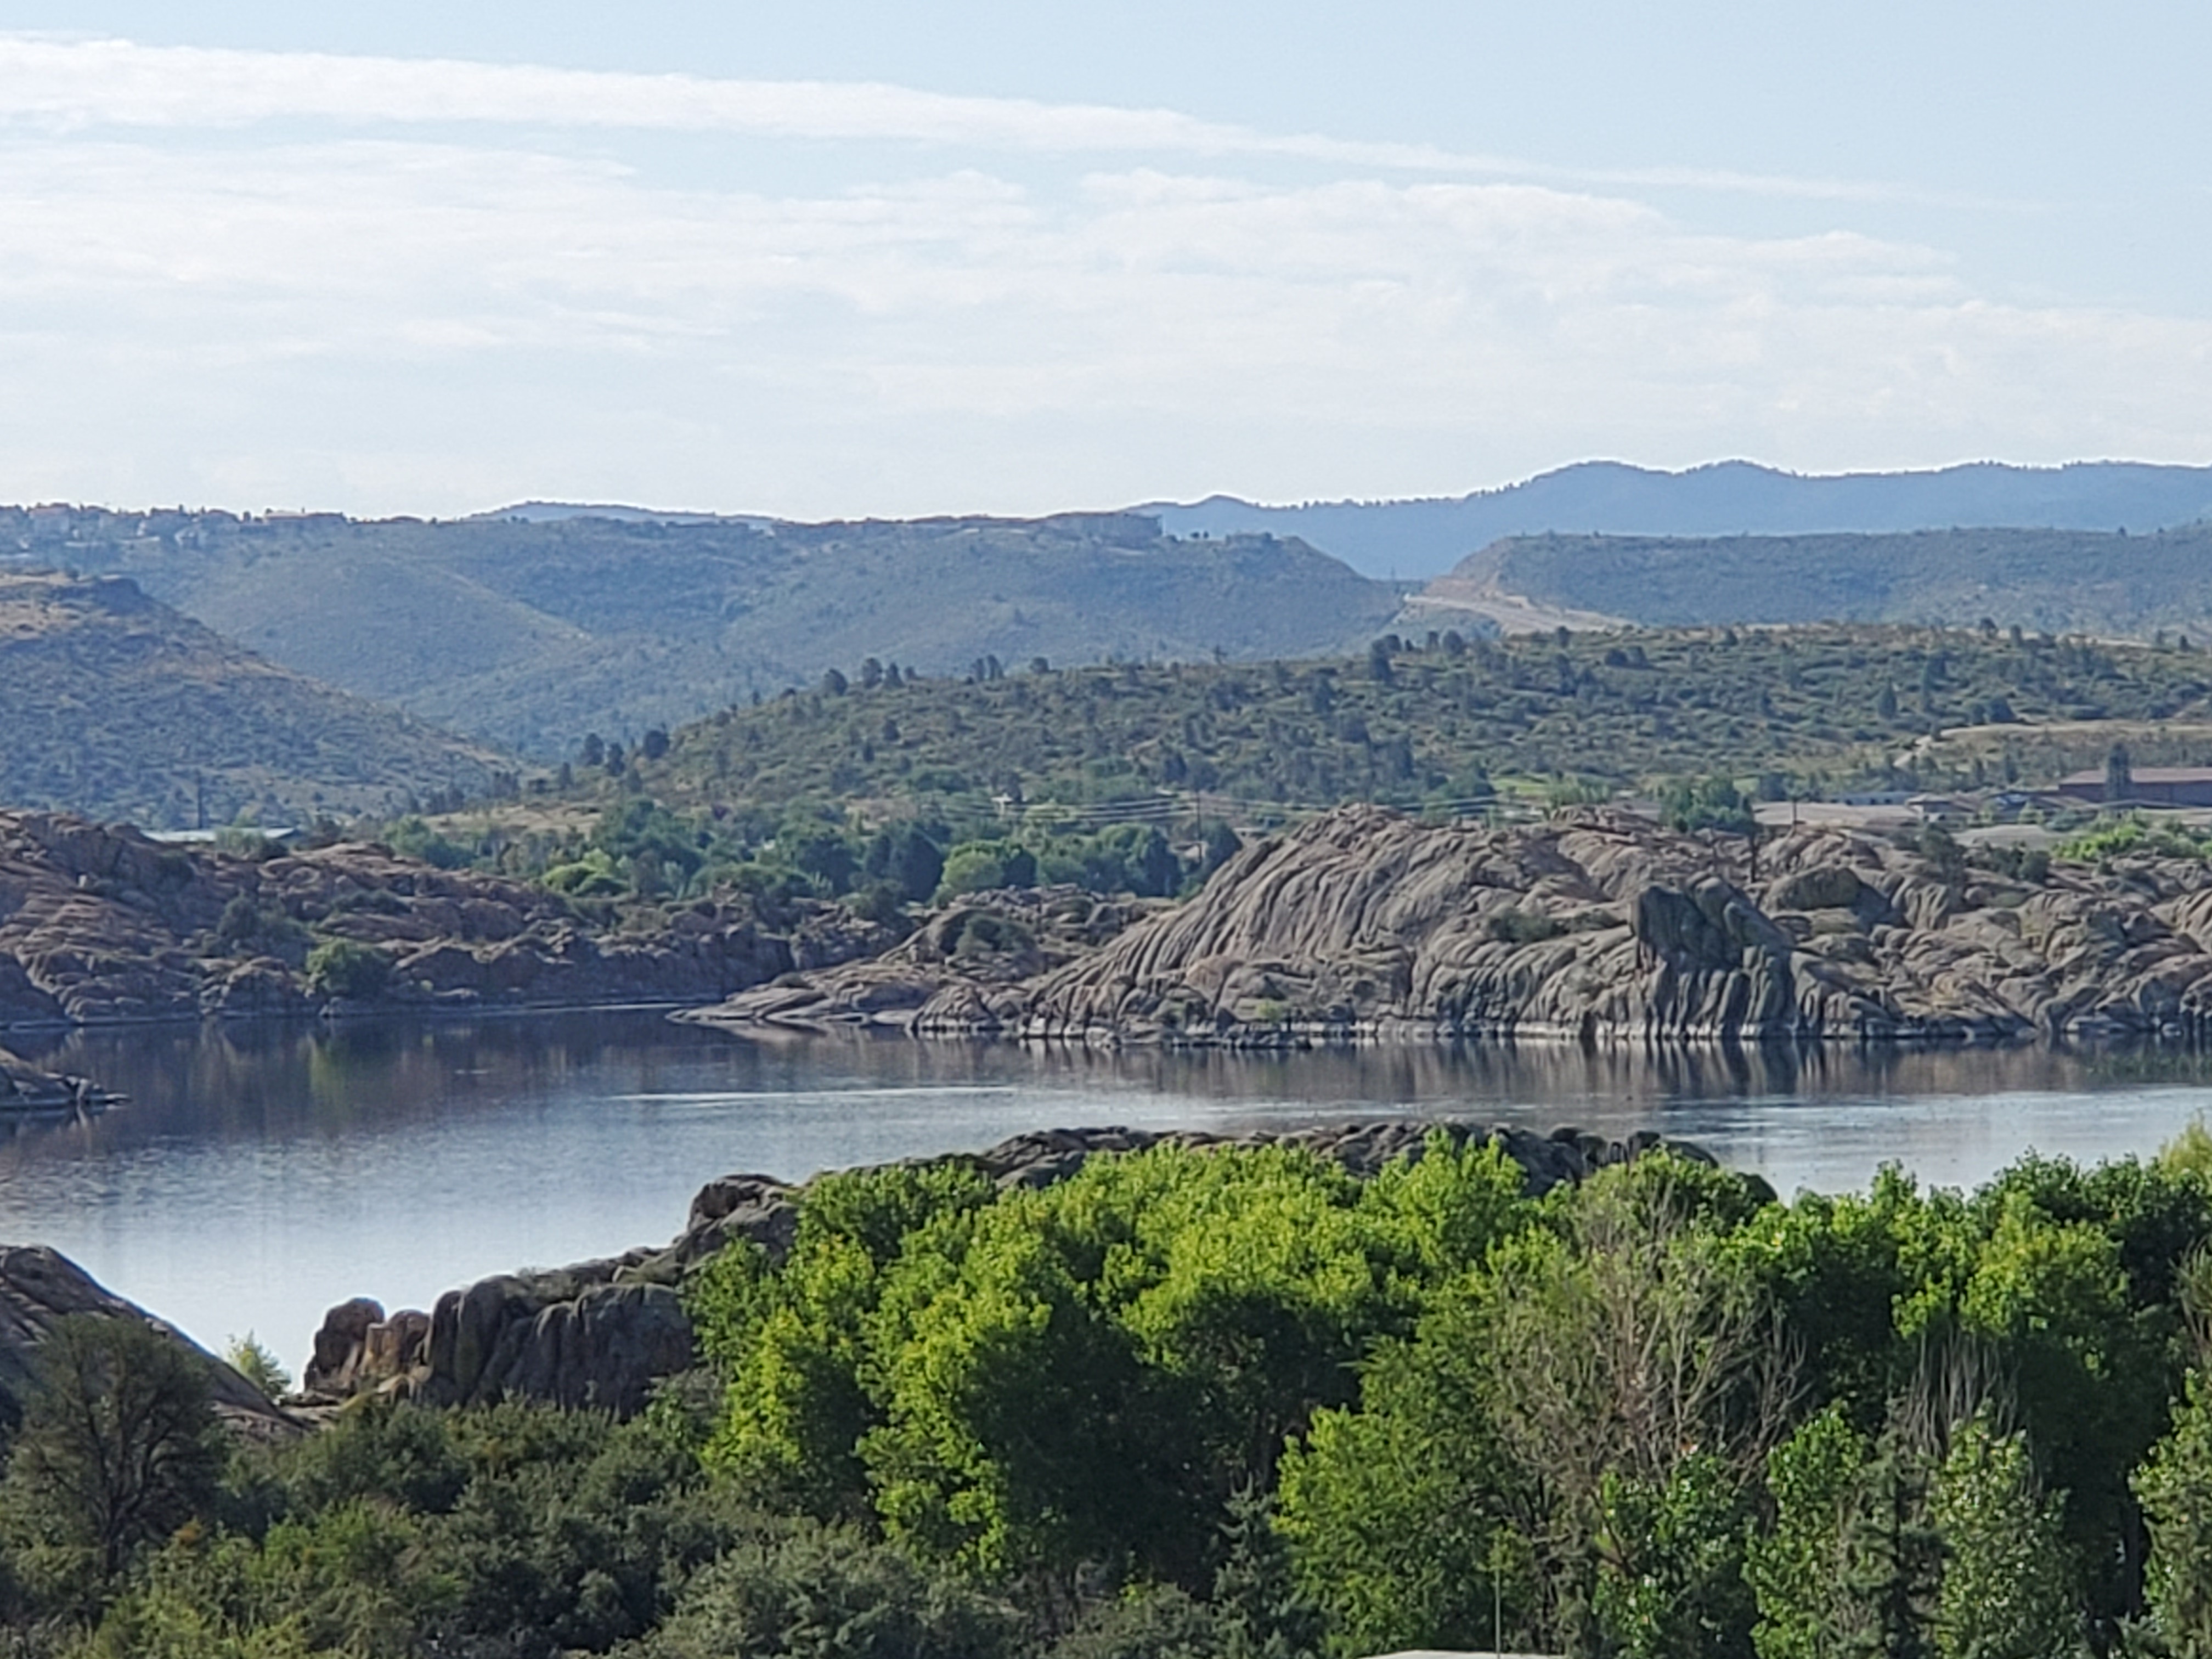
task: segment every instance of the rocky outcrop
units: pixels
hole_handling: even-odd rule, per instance
[[[988,1029],[1021,1014],[1027,982],[1092,952],[1142,917],[1163,908],[1158,902],[1104,897],[1079,887],[1060,885],[1038,889],[1004,889],[963,896],[937,911],[922,927],[886,952],[856,956],[817,972],[804,959],[774,981],[739,994],[720,1005],[685,1012],[678,1018],[708,1024],[773,1025],[812,1031],[848,1027],[908,1028],[950,1024]]]
[[[40,1345],[58,1322],[68,1316],[86,1314],[139,1322],[188,1349],[203,1365],[216,1413],[234,1429],[260,1441],[298,1434],[302,1425],[266,1398],[242,1375],[143,1310],[106,1290],[76,1264],[47,1246],[0,1246],[0,1420],[10,1428],[21,1419]]]
[[[903,1018],[919,1035],[1278,1047],[1375,1037],[1565,1038],[1601,1042],[1760,1039],[1957,1040],[2212,1034],[2212,866],[2196,860],[2134,856],[2095,867],[2060,863],[2039,879],[2019,879],[1871,835],[1829,828],[1798,830],[1753,848],[1740,837],[1670,834],[1642,819],[1602,813],[1511,830],[1429,823],[1356,806],[1245,848],[1186,905],[1139,919],[1105,944],[1025,980],[978,988],[942,981]],[[856,979],[782,984],[783,1006],[821,1006]],[[700,1017],[737,1021],[775,1017],[761,1002],[742,999]]]
[[[684,1232],[670,1244],[546,1273],[499,1275],[444,1294],[431,1314],[407,1310],[387,1316],[378,1303],[360,1297],[331,1308],[317,1335],[302,1389],[311,1400],[331,1404],[364,1392],[402,1396],[446,1407],[518,1398],[630,1416],[643,1407],[655,1382],[694,1363],[693,1333],[680,1292],[690,1272],[739,1237],[757,1245],[780,1264],[793,1244],[806,1188],[749,1173],[710,1181],[694,1199]],[[1226,1136],[1196,1131],[1157,1132],[1117,1127],[1042,1131],[1017,1136],[980,1153],[953,1154],[1006,1188],[1039,1188],[1071,1177],[1093,1156],[1132,1153],[1161,1145],[1193,1147],[1294,1145],[1367,1178],[1397,1159],[1419,1160],[1436,1133],[1455,1147],[1492,1139],[1521,1168],[1532,1196],[1663,1146],[1696,1162],[1713,1162],[1700,1148],[1646,1132],[1617,1142],[1565,1127],[1548,1134],[1462,1122],[1389,1120]]]
[[[344,843],[258,858],[161,844],[126,827],[99,826],[59,814],[0,813],[0,1027],[200,1016],[303,1016],[332,1006],[305,971],[309,952],[322,940],[348,940],[374,953],[380,983],[369,1001],[338,1002],[340,1012],[368,1006],[434,1011],[707,1001],[773,978],[793,967],[793,939],[802,939],[817,963],[883,952],[897,936],[838,907],[798,905],[773,927],[747,899],[617,911],[580,906],[538,887],[473,872],[444,871],[371,843]]]

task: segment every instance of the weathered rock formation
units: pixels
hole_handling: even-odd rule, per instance
[[[332,1308],[318,1334],[303,1391],[326,1402],[372,1391],[452,1406],[519,1398],[632,1415],[645,1405],[653,1383],[692,1364],[693,1335],[679,1293],[689,1272],[737,1238],[749,1239],[780,1263],[792,1247],[806,1189],[761,1175],[731,1175],[709,1182],[695,1196],[684,1232],[669,1245],[541,1273],[500,1275],[442,1295],[434,1312],[386,1313],[379,1303],[359,1297]],[[1155,1146],[1301,1146],[1364,1178],[1398,1158],[1419,1159],[1437,1130],[1458,1147],[1474,1139],[1495,1139],[1522,1169],[1532,1195],[1662,1146],[1709,1164],[1703,1150],[1644,1132],[1618,1143],[1565,1127],[1546,1137],[1524,1129],[1393,1119],[1227,1136],[1194,1131],[1155,1132],[1118,1127],[1034,1132],[976,1154],[955,1154],[1004,1188],[1042,1188],[1073,1176],[1091,1156],[1139,1152]]]
[[[1764,1039],[1981,1040],[2212,1031],[2212,867],[2197,860],[2124,856],[2100,867],[2060,864],[2041,879],[2017,879],[1862,833],[1825,828],[1790,832],[1752,851],[1741,838],[1671,834],[1640,819],[1596,812],[1542,826],[1498,829],[1418,822],[1375,808],[1352,806],[1245,848],[1189,903],[1146,918],[1064,966],[985,994],[946,979],[906,1018],[915,1033],[1088,1041],[1277,1046],[1373,1037],[1562,1037],[1595,1042]],[[774,1017],[775,1010],[743,1000],[696,1017],[739,1021]]]
[[[160,844],[133,830],[48,813],[0,812],[0,1026],[99,1022],[208,1014],[227,1017],[312,1014],[329,1000],[312,993],[304,964],[317,941],[348,939],[376,951],[386,970],[376,1006],[432,1010],[708,1001],[792,969],[795,950],[817,965],[885,950],[897,936],[836,906],[799,906],[774,929],[744,898],[623,915],[590,910],[526,883],[436,868],[373,844],[347,843],[259,859]]]
[[[204,1365],[216,1413],[231,1426],[251,1437],[265,1440],[296,1435],[302,1425],[271,1403],[242,1375],[143,1310],[106,1290],[76,1264],[48,1247],[0,1245],[0,1419],[11,1426],[21,1419],[39,1346],[59,1319],[84,1313],[140,1322],[187,1348]]]
[[[963,896],[935,914],[924,926],[886,952],[825,964],[798,960],[793,971],[709,1008],[687,1012],[678,1018],[720,1024],[763,1024],[814,1031],[845,1026],[908,1027],[917,1020],[988,1028],[1021,1013],[1026,983],[1092,952],[1140,918],[1163,908],[1156,902],[1107,898],[1072,885],[1038,889],[1005,889]]]

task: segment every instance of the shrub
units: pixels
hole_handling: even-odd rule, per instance
[[[381,993],[391,978],[391,961],[381,951],[347,938],[325,940],[310,952],[306,963],[307,988],[313,995],[351,1000],[369,1000]]]
[[[1557,937],[1565,930],[1560,923],[1549,916],[1515,908],[1509,908],[1492,916],[1487,922],[1488,937],[1494,941],[1519,945],[1536,943]]]
[[[249,1330],[243,1338],[231,1338],[224,1354],[226,1360],[267,1397],[274,1401],[290,1389],[292,1379],[275,1355]]]

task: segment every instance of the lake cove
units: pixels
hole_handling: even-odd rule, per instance
[[[428,1307],[441,1291],[523,1266],[549,1267],[674,1238],[700,1186],[733,1170],[797,1180],[819,1170],[983,1146],[1030,1129],[1082,1124],[1228,1130],[1404,1115],[1496,1121],[1543,1132],[1569,1122],[1615,1139],[1644,1128],[1695,1141],[1783,1191],[1858,1188],[1883,1162],[1898,1161],[1929,1182],[1973,1184],[2029,1149],[2088,1159],[2152,1152],[2212,1103],[2212,1063],[2152,1054],[2083,1054],[2041,1049],[1583,1051],[1571,1048],[1391,1047],[1290,1054],[1121,1053],[884,1040],[762,1040],[678,1024],[647,1013],[454,1022],[106,1030],[22,1045],[23,1058],[48,1070],[95,1078],[129,1103],[97,1116],[21,1119],[0,1146],[0,1240],[49,1243],[211,1346],[251,1328],[295,1367],[325,1309],[357,1293],[397,1306]]]

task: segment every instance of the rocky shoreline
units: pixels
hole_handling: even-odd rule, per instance
[[[392,1310],[363,1296],[331,1308],[314,1340],[313,1356],[301,1379],[301,1404],[327,1407],[367,1394],[452,1407],[519,1398],[628,1416],[643,1408],[655,1384],[694,1364],[692,1330],[681,1293],[689,1274],[734,1240],[748,1239],[779,1263],[791,1249],[809,1183],[738,1173],[708,1182],[693,1199],[684,1231],[671,1243],[545,1272],[500,1274],[445,1293],[432,1310]],[[1135,1153],[1154,1146],[1208,1147],[1299,1146],[1364,1180],[1399,1158],[1418,1160],[1437,1135],[1455,1149],[1490,1141],[1521,1168],[1532,1196],[1661,1148],[1708,1165],[1715,1161],[1699,1147],[1644,1131],[1619,1142],[1565,1127],[1548,1133],[1463,1121],[1397,1119],[1362,1121],[1234,1135],[1114,1127],[1037,1131],[1015,1137],[984,1151],[914,1162],[964,1162],[1004,1188],[1042,1188],[1073,1176],[1092,1156]]]
[[[799,903],[771,919],[744,897],[672,905],[580,905],[526,882],[434,866],[365,842],[249,855],[160,843],[126,826],[100,826],[58,813],[0,812],[0,1030],[204,1018],[294,1018],[367,1013],[460,1014],[628,1006],[684,1006],[710,1001],[802,967],[819,968],[888,949],[898,935],[837,905]],[[319,946],[351,949],[357,972],[315,971]]]
[[[1352,806],[1243,849],[1197,896],[1177,908],[1134,918],[1095,948],[1024,975],[985,963],[896,955],[790,975],[683,1017],[730,1027],[878,1028],[928,1036],[1273,1049],[1367,1041],[1568,1041],[1599,1044],[1767,1042],[2007,1042],[2212,1037],[2212,865],[2143,854],[2016,875],[1966,864],[1958,851],[1831,828],[1796,830],[1754,847],[1738,836],[1674,834],[1644,820],[1595,811],[1541,825],[1502,829],[1420,822],[1376,808]],[[965,914],[1008,915],[1006,895],[964,900]]]
[[[1184,903],[1109,898],[1067,886],[963,895],[901,927],[866,919],[836,902],[799,901],[767,910],[743,894],[686,903],[574,902],[519,880],[434,867],[368,842],[244,855],[161,845],[136,832],[50,814],[0,812],[0,1029],[153,1020],[498,1013],[656,1006],[696,1022],[742,1030],[872,1030],[933,1038],[1269,1049],[1376,1042],[2004,1043],[2212,1038],[2212,864],[2137,853],[2090,865],[1970,865],[1958,849],[1822,826],[1766,838],[1681,834],[1602,810],[1509,829],[1429,822],[1355,805],[1244,848]],[[352,983],[321,959],[348,951],[367,976]]]

